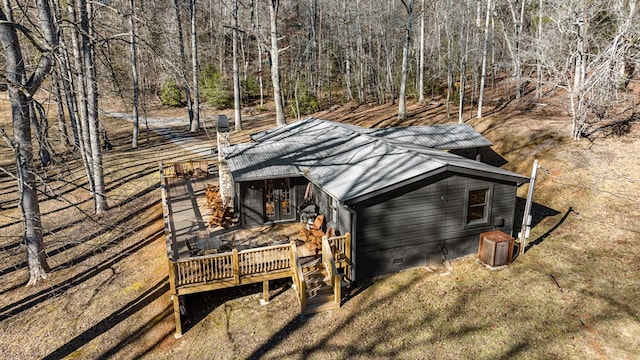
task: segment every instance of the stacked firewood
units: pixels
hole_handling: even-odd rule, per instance
[[[220,189],[219,185],[217,185],[207,184],[207,187],[205,191],[206,203],[207,207],[213,208],[217,206],[222,205],[222,201],[220,193]]]
[[[214,225],[219,226],[226,227],[227,218],[230,214],[230,205],[232,199],[228,198],[223,201],[219,190],[220,190],[218,185],[214,185],[208,184],[205,192],[206,202],[207,206],[212,209],[212,213],[208,223],[209,228],[213,227]]]

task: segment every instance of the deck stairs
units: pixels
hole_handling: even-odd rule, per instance
[[[334,291],[327,271],[323,265],[321,256],[317,256],[302,263],[302,270],[304,279],[306,286],[306,307],[302,312],[303,315],[311,314],[338,309],[341,304],[334,302]]]

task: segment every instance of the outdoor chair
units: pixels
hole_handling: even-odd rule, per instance
[[[185,242],[190,255],[190,257],[198,256],[201,255],[201,251],[198,248],[191,244],[191,243],[188,238]]]
[[[215,206],[212,212],[212,214],[207,227],[211,227],[214,225],[225,227],[224,223],[229,212],[230,198],[227,198],[222,206]]]

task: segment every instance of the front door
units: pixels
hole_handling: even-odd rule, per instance
[[[271,222],[289,220],[295,219],[295,214],[293,204],[293,196],[290,184],[290,179],[277,179],[265,180],[265,189],[264,194],[265,208],[265,222]]]

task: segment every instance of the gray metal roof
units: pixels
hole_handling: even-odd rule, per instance
[[[379,136],[334,122],[316,119],[307,119],[252,136],[257,143],[241,144],[222,149],[235,180],[239,181],[299,175],[304,176],[321,187],[335,198],[344,203],[352,203],[446,171],[517,183],[528,182],[528,178],[499,168],[438,150],[430,149],[424,145],[427,141],[413,136],[422,133],[422,129],[412,132],[407,127],[397,132],[390,131]]]
[[[364,133],[387,140],[402,143],[419,145],[430,148],[446,150],[470,148],[490,146],[493,144],[478,132],[471,126],[467,124],[446,124],[442,125],[413,126],[371,129],[365,129],[359,130]]]
[[[268,130],[272,133],[267,136],[261,137],[261,142],[240,144],[221,149],[229,166],[235,181],[240,181],[275,178],[297,174],[301,174],[306,169],[314,165],[318,160],[326,157],[340,146],[358,136],[357,133],[349,132],[335,126],[335,123],[317,120],[311,121],[307,120]]]
[[[351,131],[384,139],[390,141],[406,144],[412,144],[430,148],[446,150],[492,146],[492,143],[468,124],[448,124],[421,126],[411,126],[384,128],[364,128],[357,125],[329,122]],[[251,135],[252,140],[258,142],[269,140],[282,139],[302,132],[306,134],[310,127],[316,126],[316,120],[327,122],[329,121],[311,118],[284,126],[257,132]]]

